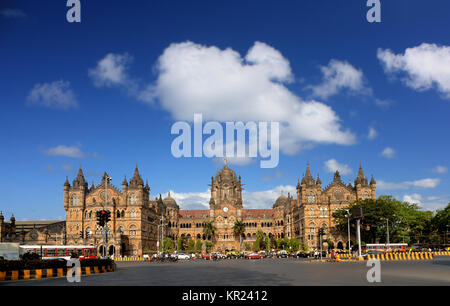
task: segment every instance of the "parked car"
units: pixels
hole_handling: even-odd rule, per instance
[[[260,259],[264,258],[264,255],[257,253],[248,253],[250,254],[246,254],[245,258],[248,259]]]
[[[296,257],[299,258],[307,258],[309,257],[309,253],[303,252],[304,251],[299,251],[296,253]]]
[[[201,256],[202,259],[211,260],[212,258],[211,259],[211,254],[202,254],[202,258]]]
[[[286,258],[288,257],[288,253],[284,250],[279,251],[277,253],[277,257],[280,258]]]
[[[178,253],[177,255],[177,259],[180,260],[186,260],[190,259],[190,256],[188,254],[182,253]]]

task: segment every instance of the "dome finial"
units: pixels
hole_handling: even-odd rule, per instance
[[[227,161],[226,156],[224,159],[225,167],[227,167]]]

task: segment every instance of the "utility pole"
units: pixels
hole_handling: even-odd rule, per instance
[[[106,249],[107,245],[107,232],[109,228],[106,222],[103,228],[103,252],[102,257],[105,258],[106,258],[107,253]],[[108,190],[108,183],[111,179],[111,177],[107,176],[105,176],[105,203],[104,208],[107,213]]]
[[[348,209],[345,211],[347,212],[348,226],[348,247],[349,257],[351,253],[351,241],[350,224],[350,213]]]
[[[361,243],[360,226],[360,220],[359,218],[356,220],[357,224],[357,231],[358,247],[358,259],[362,258],[361,253]]]
[[[390,243],[389,238],[389,221],[387,217],[386,219],[387,223],[386,227],[387,225],[387,240],[388,248]]]

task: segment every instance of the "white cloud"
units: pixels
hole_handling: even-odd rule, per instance
[[[444,174],[448,172],[448,168],[444,166],[436,166],[433,170],[433,172],[441,174]]]
[[[413,194],[407,194],[403,196],[403,201],[405,201],[411,203],[420,205],[421,208],[427,210],[434,210],[441,209],[445,208],[450,201],[449,197],[441,196],[429,196],[425,198],[419,194],[415,193]]]
[[[412,204],[421,204],[423,199],[422,200],[422,196],[419,194],[415,193],[415,194],[408,195],[404,195],[403,197],[403,201],[408,202]]]
[[[314,96],[324,99],[326,99],[342,90],[349,90],[350,93],[354,93],[371,94],[372,90],[364,85],[364,78],[362,70],[357,69],[346,61],[341,61],[332,59],[327,66],[320,66],[323,75],[323,79],[321,84],[314,86],[309,86],[312,90]]]
[[[78,103],[73,92],[70,88],[70,82],[66,82],[61,80],[50,83],[36,84],[28,96],[27,99],[30,105],[36,105],[56,109],[63,109],[78,108]]]
[[[179,193],[175,192],[171,190],[170,193],[172,198],[174,198],[177,203],[180,207],[180,209],[209,209],[210,192],[208,190],[204,192]],[[163,197],[164,198],[168,196],[167,192]]]
[[[25,18],[26,16],[26,15],[23,11],[19,9],[14,9],[8,8],[0,11],[0,15],[5,18]]]
[[[83,158],[87,156],[81,151],[81,150],[79,146],[72,146],[58,145],[58,146],[51,148],[48,149],[44,151],[44,154],[50,156],[64,156],[74,158]]]
[[[387,182],[380,180],[377,181],[377,188],[380,189],[384,190],[397,189],[409,189],[414,187],[425,188],[434,188],[438,186],[441,180],[436,178],[426,178],[424,179],[412,181],[406,181],[397,183]]]
[[[285,196],[290,192],[293,197],[296,198],[296,187],[289,185],[281,185],[269,190],[250,192],[243,190],[243,204],[245,209],[263,209],[272,208],[272,206],[283,191]],[[179,193],[172,191],[170,191],[172,197],[174,198],[181,209],[209,209],[210,191],[208,190],[204,192]],[[163,198],[167,196],[167,193],[164,193]]]
[[[421,91],[427,90],[435,88],[444,95],[445,98],[450,99],[450,46],[441,46],[434,44],[422,43],[421,45],[406,49],[404,54],[395,54],[390,50],[378,49],[377,55],[384,68],[387,73],[392,74],[399,72],[404,72],[405,76],[403,80],[407,86],[416,90]]]
[[[345,175],[350,174],[352,173],[352,169],[347,165],[345,164],[341,164],[335,159],[330,159],[330,160],[324,162],[324,168],[329,172],[334,173],[335,171],[339,171],[340,173]]]
[[[231,121],[280,121],[280,148],[284,153],[293,154],[305,146],[313,143],[349,145],[355,143],[355,135],[348,130],[342,130],[340,119],[331,107],[316,101],[305,101],[287,89],[284,84],[291,82],[294,78],[288,61],[279,51],[264,43],[256,42],[244,58],[237,52],[229,48],[222,50],[214,46],[209,47],[189,42],[170,44],[159,58],[156,69],[158,76],[157,81],[149,86],[139,95],[139,99],[152,103],[157,98],[163,109],[169,111],[175,120],[193,121],[193,113],[202,113],[204,120]]]
[[[376,128],[370,127],[369,128],[368,139],[372,139],[371,140],[376,138],[378,134],[378,132],[374,129]]]
[[[394,157],[396,153],[397,152],[393,149],[389,147],[388,147],[384,149],[381,153],[382,156],[389,159],[395,158]]]
[[[92,69],[89,69],[88,73],[94,82],[97,87],[110,87],[116,85],[131,86],[132,82],[129,78],[127,72],[129,65],[132,61],[132,57],[126,53],[124,54],[117,54],[109,53],[102,59],[98,62],[96,67]]]

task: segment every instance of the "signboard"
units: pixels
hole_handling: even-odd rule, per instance
[[[356,207],[352,208],[352,212],[351,212],[353,220],[354,219],[361,219],[363,216],[363,211],[362,207]]]
[[[0,257],[2,257],[7,260],[18,260],[19,258],[19,243],[0,243]]]

